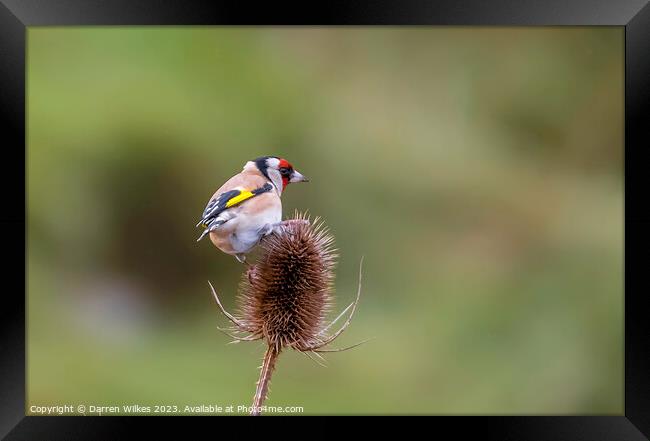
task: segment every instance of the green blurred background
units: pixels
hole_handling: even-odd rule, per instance
[[[263,351],[262,343],[231,345],[215,326],[227,324],[215,306],[206,281],[211,279],[232,311],[242,266],[197,237],[196,223],[211,193],[253,157],[275,154],[289,159],[312,182],[289,187],[283,198],[285,217],[298,208],[323,217],[336,239],[340,254],[335,296],[339,310],[353,299],[360,256],[365,255],[364,287],[358,315],[335,347],[374,337],[373,341],[351,351],[327,355],[327,369],[296,352],[283,353],[273,378],[268,406],[304,406],[305,413],[563,414],[623,412],[623,28],[100,28],[29,28],[28,38],[28,405],[64,404],[235,405],[251,403]]]

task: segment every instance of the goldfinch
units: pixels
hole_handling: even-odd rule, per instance
[[[291,164],[284,159],[273,156],[265,156],[247,162],[240,173],[232,177],[217,190],[209,201],[197,226],[205,228],[197,241],[208,235],[215,246],[223,252],[235,256],[239,262],[245,263],[246,256],[259,242],[264,236],[270,234],[281,224],[282,212],[281,196],[289,183],[308,182],[307,178],[295,170]]]

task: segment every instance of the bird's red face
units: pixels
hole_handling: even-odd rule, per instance
[[[271,181],[278,191],[283,192],[289,183],[302,182],[308,182],[307,178],[293,168],[292,164],[285,159],[273,156],[264,156],[253,160],[258,169],[265,177]]]
[[[289,183],[296,182],[308,182],[308,179],[303,175],[296,171],[290,163],[285,159],[279,157],[278,170],[282,178],[283,188],[283,192]]]

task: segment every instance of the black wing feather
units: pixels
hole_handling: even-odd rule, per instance
[[[216,197],[210,200],[203,213],[202,217],[197,226],[203,225],[205,227],[209,226],[212,221],[217,218],[220,213],[231,207],[227,207],[228,202],[233,198],[241,194],[242,190],[231,190],[220,194]],[[271,184],[268,183],[263,186],[253,190],[251,192],[255,196],[269,191],[273,188]],[[239,205],[236,204],[232,206]]]
[[[241,194],[241,190],[231,190],[220,194],[216,197],[210,200],[205,208],[201,219],[197,225],[198,226],[200,225],[207,226],[209,220],[216,218],[220,213],[224,211],[229,200]]]

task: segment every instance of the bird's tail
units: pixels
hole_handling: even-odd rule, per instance
[[[225,220],[220,218],[216,218],[202,225],[206,228],[205,229],[200,236],[197,240],[198,243],[204,237],[212,231],[213,231],[221,225],[227,221]]]

